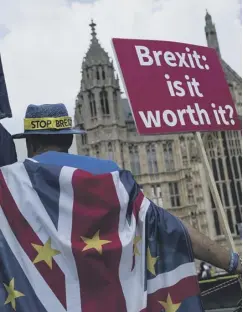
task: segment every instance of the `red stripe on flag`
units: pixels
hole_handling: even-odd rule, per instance
[[[144,197],[144,195],[142,191],[140,191],[137,196],[133,203],[133,207],[132,210],[136,220],[136,224],[138,222],[138,218],[140,210]]]
[[[73,177],[74,200],[73,217],[72,242],[73,252],[77,267],[80,281],[82,310],[83,312],[102,311],[107,311],[126,312],[126,305],[119,277],[119,265],[121,257],[122,247],[118,232],[120,207],[112,177],[110,174],[94,177],[88,176],[80,170],[75,170]],[[102,255],[95,248],[83,250],[87,244],[83,241],[81,237],[91,238],[99,231],[100,240],[106,240],[112,242],[102,245]]]
[[[162,305],[158,302],[161,301],[167,302],[168,294],[170,294],[173,304],[176,304],[181,303],[186,299],[190,297],[196,296],[200,294],[200,291],[198,283],[197,276],[191,276],[181,280],[176,284],[170,287],[161,289],[152,294],[149,294],[148,297],[147,305],[147,309],[142,311],[148,311],[148,312],[152,311],[154,312],[158,311],[159,312],[162,310]]]
[[[11,228],[21,246],[32,262],[33,262],[37,255],[37,251],[33,248],[31,244],[43,245],[43,244],[19,210],[7,186],[1,171],[0,172],[0,204]],[[54,259],[53,258],[52,265],[52,269],[49,268],[47,264],[43,261],[35,264],[37,269],[58,299],[59,299],[62,305],[66,308],[65,276],[61,269],[59,268]],[[28,194],[24,194],[22,195],[28,197]]]

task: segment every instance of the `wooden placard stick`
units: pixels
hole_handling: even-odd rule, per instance
[[[195,134],[195,138],[199,149],[201,160],[204,166],[205,171],[210,190],[220,219],[220,223],[222,226],[225,237],[228,243],[228,245],[232,251],[236,252],[235,244],[234,243],[229,226],[224,209],[216,184],[213,174],[206,152],[200,132],[196,132]]]
[[[200,131],[195,133],[195,138],[199,149],[200,155],[201,160],[204,166],[205,171],[210,190],[215,204],[224,233],[229,246],[232,251],[236,252],[235,244],[234,243],[228,223],[224,209],[216,184],[212,171],[211,167],[209,163],[205,148],[202,139]],[[242,283],[240,277],[239,279],[239,283],[242,289]]]

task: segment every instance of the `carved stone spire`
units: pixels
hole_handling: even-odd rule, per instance
[[[95,64],[99,63],[106,64],[110,64],[110,60],[108,54],[101,46],[97,37],[96,28],[97,25],[96,24],[93,20],[91,20],[91,24],[89,25],[91,28],[91,34],[92,38],[91,39],[91,43],[88,51],[85,57],[84,62],[87,65]]]
[[[212,23],[212,18],[207,9],[206,11],[205,19],[206,23],[210,24],[209,23],[213,24]]]
[[[205,28],[205,32],[207,41],[208,47],[216,49],[217,52],[220,58],[220,50],[217,35],[215,24],[213,23],[212,18],[208,11],[206,10],[205,22],[206,22]]]
[[[91,27],[91,29],[92,39],[96,38],[97,40],[96,35],[97,35],[96,31],[95,27],[96,29],[96,25],[93,20],[92,18],[91,23],[89,26]]]

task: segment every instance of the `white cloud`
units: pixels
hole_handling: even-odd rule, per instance
[[[62,102],[68,105],[69,113],[73,115],[75,98],[79,90],[81,77],[80,72],[82,59],[89,46],[90,34],[89,24],[92,16],[97,24],[98,36],[103,47],[113,56],[110,43],[111,37],[139,38],[182,41],[202,45],[206,45],[204,30],[204,19],[206,7],[209,10],[216,24],[222,55],[227,62],[239,73],[241,72],[241,25],[239,19],[239,0],[233,0],[186,0],[99,0],[95,2],[90,1],[40,0],[10,0],[6,1],[0,0],[0,21],[10,32],[0,40],[0,47],[6,78],[8,91],[14,117],[9,120],[4,120],[3,123],[11,133],[22,131],[23,117],[27,105],[31,103],[53,103]]]

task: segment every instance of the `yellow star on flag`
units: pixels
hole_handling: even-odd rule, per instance
[[[9,286],[8,287],[5,283],[4,286],[8,294],[8,296],[4,304],[4,305],[8,305],[6,304],[11,303],[12,308],[15,310],[16,310],[16,300],[17,298],[25,296],[24,294],[14,289],[14,279],[13,277],[9,284]]]
[[[46,262],[50,269],[52,269],[52,258],[57,255],[60,254],[60,251],[56,250],[51,248],[51,238],[49,238],[45,244],[43,245],[45,246],[34,244],[32,244],[33,248],[39,253],[33,261],[34,264],[38,263],[42,261]]]
[[[100,253],[98,254],[102,254],[102,246],[106,244],[111,243],[111,241],[105,240],[101,240],[99,236],[99,231],[100,233],[99,229],[92,238],[89,238],[81,236],[81,238],[86,245],[83,249],[82,251],[85,251],[91,249],[95,249]]]
[[[137,245],[140,240],[141,242],[141,236],[135,236],[134,241],[134,255],[138,255],[139,256],[140,255]]]
[[[159,301],[159,302],[163,307],[165,310],[165,312],[176,312],[179,308],[181,304],[182,303],[173,304],[172,299],[170,295],[171,294],[168,294],[167,299],[167,301],[166,302],[162,301]]]
[[[149,247],[147,249],[147,267],[148,271],[149,271],[154,275],[156,275],[155,270],[155,265],[159,257],[152,257]]]

